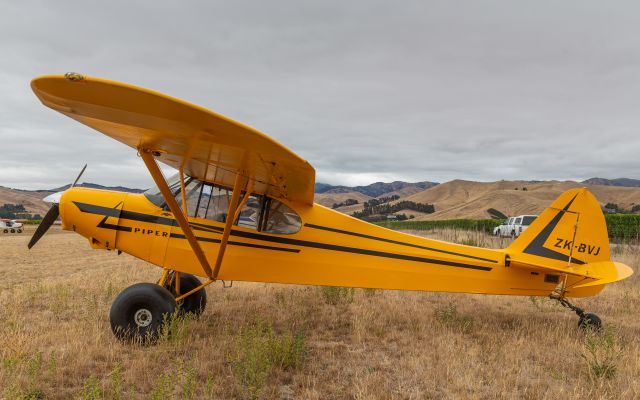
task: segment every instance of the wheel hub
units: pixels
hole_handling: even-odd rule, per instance
[[[137,310],[134,315],[134,320],[137,326],[140,327],[146,327],[150,325],[152,321],[152,315],[150,311],[144,308]]]

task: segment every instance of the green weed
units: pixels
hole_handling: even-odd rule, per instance
[[[363,291],[366,297],[368,297],[368,298],[376,296],[381,290],[380,289],[370,288],[364,288]]]
[[[170,315],[165,315],[160,332],[160,341],[171,342],[177,344],[183,344],[189,336],[189,331],[190,325],[194,318],[194,316],[190,313],[182,313],[178,310]]]
[[[464,315],[459,312],[455,303],[450,303],[446,305],[436,307],[434,313],[434,317],[441,325],[458,331],[465,334],[470,333],[473,329],[474,321],[472,317]]]
[[[115,400],[121,400],[123,397],[123,376],[122,374],[123,370],[122,365],[118,364],[111,374],[112,398]]]
[[[186,369],[185,375],[182,395],[182,399],[189,400],[193,398],[195,394],[197,386],[197,381],[196,383],[197,375],[197,371],[192,365],[188,365]]]
[[[165,372],[159,376],[154,383],[151,393],[151,400],[163,400],[169,398],[173,388],[173,378],[171,373]]]
[[[262,320],[246,328],[237,333],[227,358],[244,397],[252,399],[258,398],[263,391],[269,376],[274,368],[287,369],[299,366],[302,362],[306,352],[305,338],[302,332],[295,333],[287,332],[280,334],[276,334],[271,325]]]
[[[320,288],[323,299],[325,303],[332,305],[345,304],[349,304],[353,303],[355,291],[355,288],[342,287],[330,286],[322,286]]]
[[[104,394],[101,383],[99,379],[91,375],[84,384],[82,389],[77,398],[83,400],[100,400],[104,398]]]
[[[623,349],[619,339],[615,331],[610,326],[599,330],[595,330],[587,328],[584,339],[582,357],[585,360],[589,374],[595,378],[600,378],[611,379],[615,377],[618,371],[618,365],[620,357],[623,353]]]

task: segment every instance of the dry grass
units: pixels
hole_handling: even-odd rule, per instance
[[[638,318],[640,287],[637,276],[608,288],[598,297],[578,301],[579,305],[602,316],[608,327],[604,334],[584,334],[577,329],[577,317],[545,299],[389,291],[328,291],[312,287],[238,283],[230,290],[213,285],[208,288],[209,306],[200,320],[174,321],[171,336],[152,348],[121,344],[114,339],[109,329],[108,312],[112,299],[121,289],[136,282],[157,280],[160,270],[127,256],[92,250],[80,236],[65,233],[47,236],[29,254],[26,250],[27,235],[0,236],[0,252],[5,260],[0,269],[0,398],[56,398],[113,399],[145,398],[390,399],[525,399],[590,398],[631,399],[640,397],[640,325]],[[507,244],[483,234],[446,230],[422,233],[440,239],[489,246]],[[637,248],[628,246],[615,251],[615,257],[636,268],[640,260]]]

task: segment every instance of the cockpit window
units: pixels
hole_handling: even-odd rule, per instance
[[[298,232],[301,226],[301,219],[295,211],[280,201],[261,195],[251,194],[243,207],[238,219],[235,223],[237,226],[254,229],[262,232],[274,234],[292,234]],[[190,177],[185,177],[185,187],[188,216],[201,218],[220,222],[226,222],[232,191],[226,188],[206,183]],[[147,199],[160,208],[169,210],[160,191],[156,186],[143,193]],[[182,198],[179,174],[176,174],[166,181],[178,204],[182,207]]]
[[[258,225],[260,221],[262,205],[263,201],[263,196],[251,194],[243,207],[237,222],[238,227],[239,226],[250,228],[258,230]]]
[[[262,231],[267,233],[282,234],[292,234],[299,231],[301,224],[301,220],[297,213],[285,204],[273,199],[269,199],[267,207],[265,207],[265,213],[263,217],[263,226]]]
[[[145,197],[154,204],[160,208],[167,209],[166,204],[162,195],[158,187],[154,186],[144,192]],[[172,193],[177,194],[180,190],[180,181],[179,174],[175,174],[166,181]]]
[[[187,181],[185,178],[185,187],[186,199],[188,215],[192,217],[196,216],[198,206],[198,202],[201,196],[201,191],[203,187],[203,183],[198,180],[189,178]],[[179,206],[183,209],[182,200],[182,195],[180,191],[180,187],[178,185],[178,193],[174,196],[176,196],[176,200]]]

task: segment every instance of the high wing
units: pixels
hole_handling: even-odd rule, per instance
[[[133,148],[153,150],[158,160],[200,180],[233,188],[237,173],[253,180],[253,192],[291,201],[312,204],[314,196],[315,170],[309,163],[279,143],[259,131],[211,111],[178,99],[153,91],[113,81],[76,74],[40,76],[31,82],[31,87],[43,104],[105,134]]]

